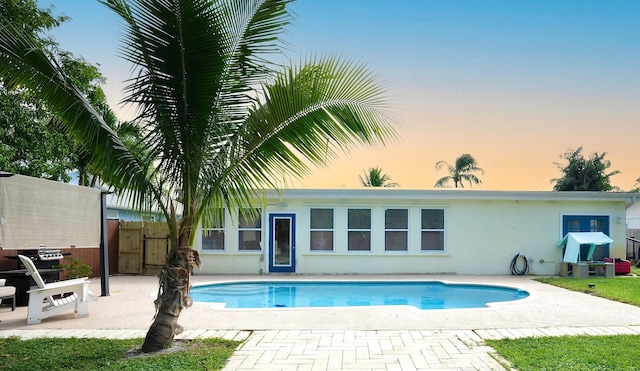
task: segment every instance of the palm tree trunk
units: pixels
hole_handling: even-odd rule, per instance
[[[142,352],[153,352],[168,348],[176,335],[180,334],[183,329],[178,323],[178,319],[182,310],[191,306],[192,300],[188,295],[191,287],[190,278],[194,266],[200,266],[200,259],[197,251],[189,247],[180,247],[170,253],[162,270],[159,275],[160,281],[158,296],[155,302],[157,312],[154,321],[148,331],[142,347]]]

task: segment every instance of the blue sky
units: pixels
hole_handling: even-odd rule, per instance
[[[399,139],[383,148],[359,148],[333,162],[328,168],[315,170],[311,176],[292,184],[298,187],[359,187],[359,176],[369,167],[380,167],[404,188],[430,188],[443,173],[435,171],[434,164],[441,159],[451,162],[462,153],[471,153],[485,171],[479,189],[552,190],[550,179],[560,175],[554,164],[568,148],[584,147],[584,154],[606,151],[614,169],[623,173],[612,177],[612,184],[629,190],[640,175],[640,103],[640,1],[544,0],[529,1],[383,0],[299,0],[290,5],[296,16],[285,39],[291,44],[285,56],[295,61],[314,53],[332,53],[368,64],[388,87],[393,110],[400,118]],[[113,106],[119,99],[123,81],[128,75],[128,66],[117,57],[118,33],[117,19],[106,7],[93,0],[38,0],[41,6],[55,5],[55,12],[72,17],[53,34],[63,47],[100,66],[108,81],[105,89]],[[125,119],[130,113],[122,110],[119,115]]]

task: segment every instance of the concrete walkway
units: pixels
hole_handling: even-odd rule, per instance
[[[203,304],[197,304],[182,313],[180,321],[186,330],[179,338],[219,337],[244,341],[228,362],[224,370],[505,370],[485,344],[484,339],[513,338],[535,336],[640,334],[640,308],[542,284],[525,277],[498,276],[212,276],[194,276],[194,283],[242,280],[294,279],[298,280],[331,279],[441,280],[451,282],[484,283],[524,288],[532,294],[529,298],[517,302],[498,304],[479,309],[425,311],[410,307],[339,308],[246,310],[215,309]],[[154,316],[152,295],[157,287],[157,279],[153,277],[120,276],[110,278],[110,295],[99,297],[98,302],[90,304],[89,318],[77,319],[71,314],[48,319],[37,325],[26,326],[26,307],[18,307],[14,313],[7,307],[0,308],[0,337],[18,336],[24,338],[47,337],[143,338]],[[100,280],[92,280],[92,291],[100,296]]]

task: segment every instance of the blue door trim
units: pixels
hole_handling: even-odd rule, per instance
[[[268,254],[269,272],[294,273],[296,264],[296,241],[295,214],[291,213],[269,213]],[[286,232],[276,230],[277,225],[282,222],[285,227],[288,221],[288,237]],[[278,250],[275,242],[278,240],[288,239],[288,246],[282,243],[280,245]],[[276,261],[277,255],[286,257],[289,261]],[[285,233],[285,235],[278,235],[281,233]],[[281,249],[289,249],[284,251]]]

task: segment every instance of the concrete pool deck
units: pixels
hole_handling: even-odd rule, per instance
[[[640,308],[540,283],[527,276],[405,275],[342,275],[298,276],[278,275],[246,276],[216,276],[194,275],[192,284],[249,280],[433,280],[461,283],[480,283],[521,288],[530,292],[530,297],[518,301],[495,304],[487,308],[472,309],[424,310],[405,306],[333,308],[215,309],[206,304],[196,303],[181,314],[180,322],[186,330],[182,337],[220,336],[247,340],[231,359],[226,370],[257,369],[319,369],[323,370],[347,368],[354,369],[446,369],[455,370],[476,369],[497,370],[503,368],[487,354],[490,349],[484,346],[482,339],[538,335],[640,333]],[[12,336],[35,337],[41,336],[128,337],[144,336],[154,317],[153,294],[157,289],[157,278],[152,276],[114,276],[109,279],[110,296],[99,296],[98,301],[89,304],[89,317],[77,319],[71,313],[48,319],[37,325],[26,325],[26,307],[19,307],[13,312],[6,306],[0,308],[0,337]],[[101,294],[99,279],[91,279],[91,290],[97,295]],[[423,362],[418,359],[412,352],[422,354]]]

